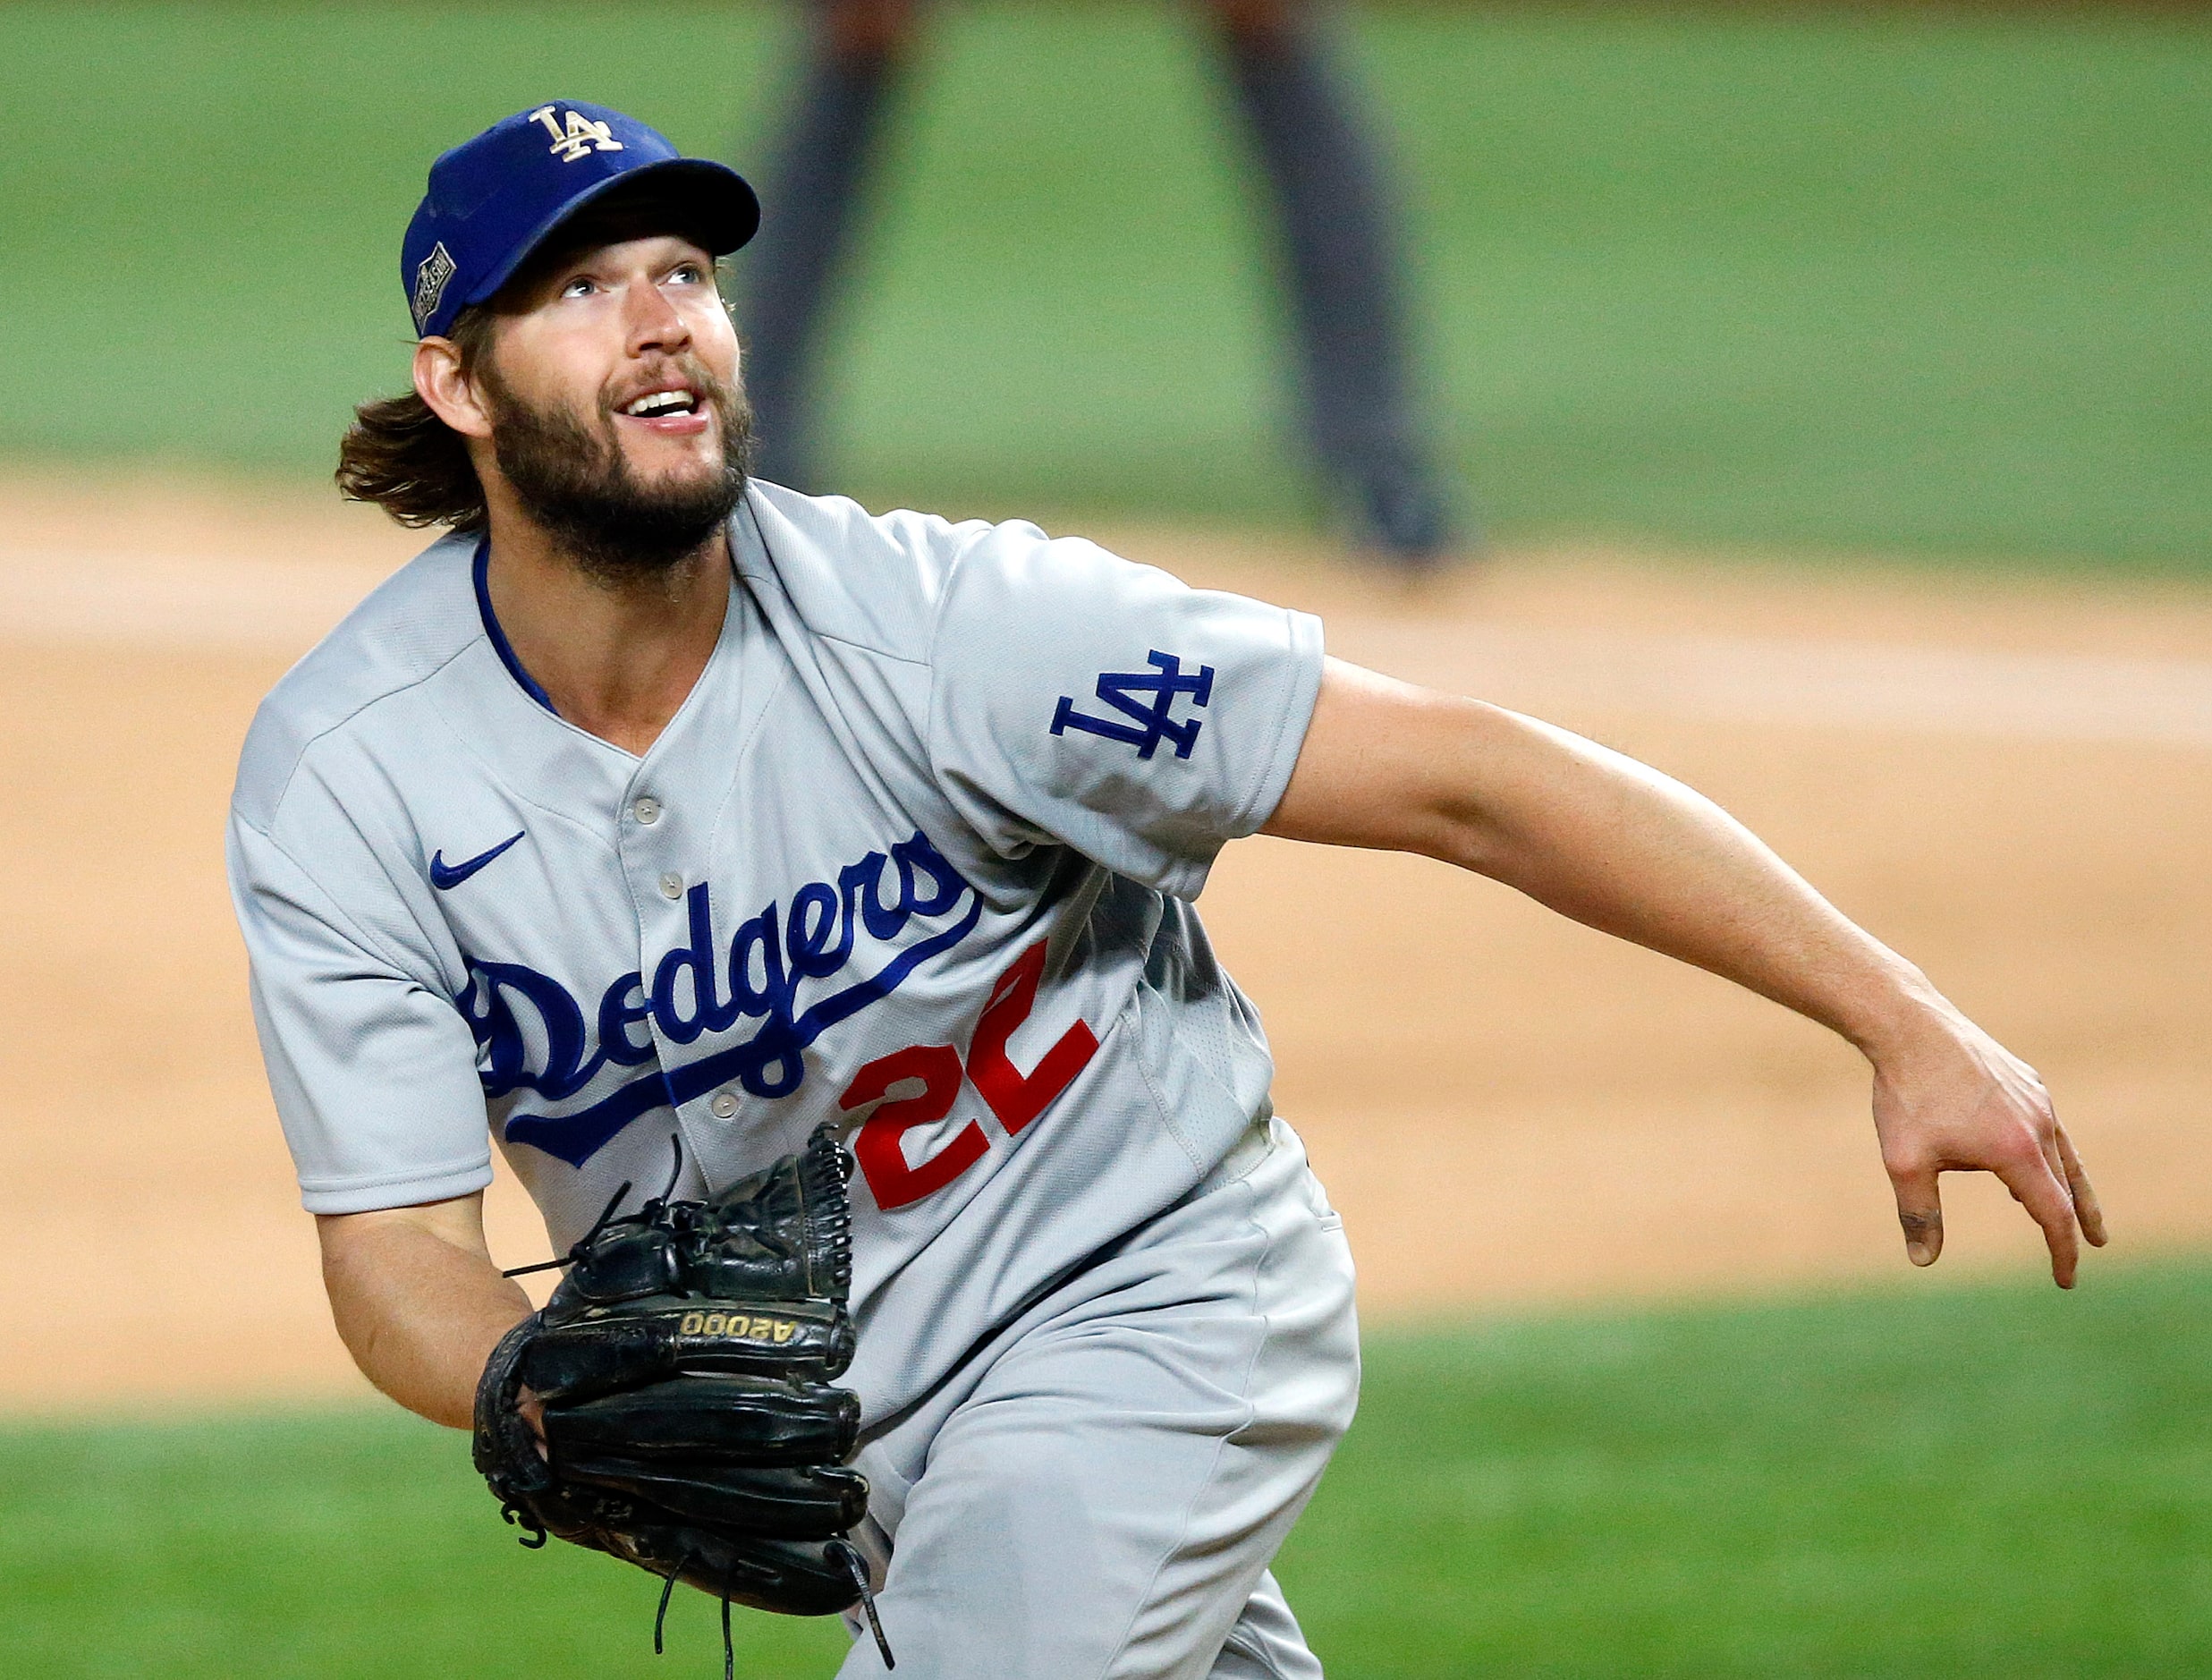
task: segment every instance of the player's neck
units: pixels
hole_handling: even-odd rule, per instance
[[[642,757],[688,697],[713,653],[726,614],[730,581],[728,539],[719,530],[702,549],[655,577],[619,586],[590,574],[557,548],[545,531],[528,520],[503,519],[495,506],[490,524],[490,551],[486,582],[491,608],[516,660],[541,689],[564,720]]]

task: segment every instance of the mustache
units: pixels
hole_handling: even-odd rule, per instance
[[[653,378],[687,384],[720,420],[720,470],[667,480],[642,479],[632,471],[613,420],[615,386],[607,384],[592,398],[537,404],[515,393],[487,365],[486,383],[494,420],[493,448],[497,463],[529,515],[587,575],[610,587],[634,584],[664,574],[709,540],[741,500],[750,470],[752,417],[741,384],[722,380],[692,356],[663,356],[650,369]],[[632,395],[649,388],[633,373],[624,381]],[[591,424],[593,408],[600,410],[600,424]]]
[[[724,380],[693,353],[661,356],[641,372],[623,377],[619,391],[612,379],[603,387],[598,401],[600,414],[610,424],[626,403],[643,393],[680,383],[692,388],[704,405],[712,406],[726,429],[738,404],[736,386]]]

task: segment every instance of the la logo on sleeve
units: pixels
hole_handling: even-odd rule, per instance
[[[1171,710],[1177,697],[1187,694],[1197,709],[1209,705],[1215,668],[1203,665],[1196,672],[1184,673],[1179,656],[1153,650],[1147,655],[1151,672],[1108,672],[1100,674],[1095,686],[1096,697],[1130,721],[1124,723],[1077,711],[1072,696],[1061,695],[1048,733],[1059,736],[1072,729],[1136,747],[1139,759],[1151,760],[1163,740],[1173,743],[1176,759],[1188,759],[1204,723],[1200,719],[1174,719]]]

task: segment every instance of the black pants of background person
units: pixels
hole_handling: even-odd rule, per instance
[[[1326,28],[1307,0],[1203,0],[1238,107],[1253,135],[1278,208],[1282,254],[1301,342],[1301,398],[1316,462],[1369,544],[1410,568],[1430,564],[1453,539],[1434,460],[1417,420],[1408,384],[1404,293],[1377,151],[1358,123],[1330,55]],[[761,420],[761,476],[800,489],[818,489],[812,456],[815,419],[809,402],[825,303],[841,265],[885,112],[916,32],[917,0],[814,0],[801,88],[763,183],[769,213],[747,262],[748,386]]]

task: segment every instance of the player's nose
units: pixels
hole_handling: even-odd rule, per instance
[[[633,281],[626,290],[625,301],[628,348],[632,355],[677,350],[690,345],[691,333],[682,313],[660,288],[649,280]]]

